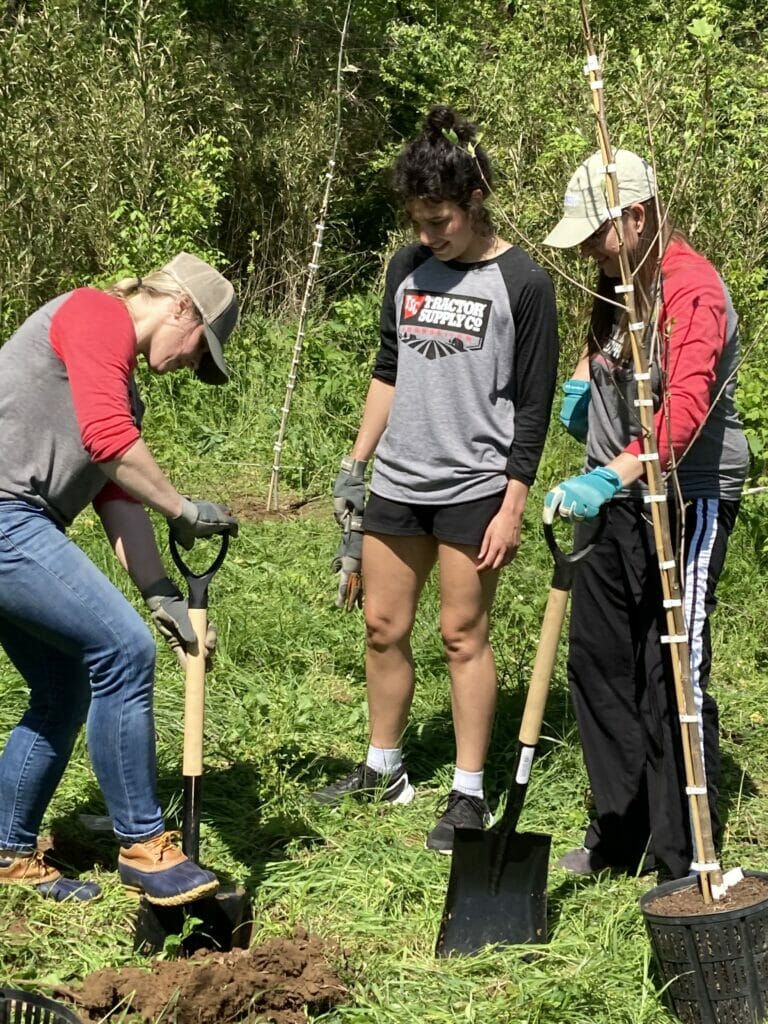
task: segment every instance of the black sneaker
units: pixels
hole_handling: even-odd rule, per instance
[[[445,854],[452,854],[454,832],[455,828],[466,828],[481,829],[490,824],[492,819],[488,805],[483,798],[468,795],[453,789],[448,795],[447,804],[436,825],[429,833],[426,840],[426,848]]]
[[[379,773],[362,762],[347,776],[313,793],[312,798],[319,803],[329,805],[339,804],[345,797],[350,796],[360,799],[372,799],[397,804],[408,804],[413,800],[415,793],[409,781],[405,766],[402,765],[391,773]]]

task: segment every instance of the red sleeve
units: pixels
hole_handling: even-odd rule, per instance
[[[80,430],[83,446],[93,462],[105,462],[119,457],[135,443],[141,434],[132,417],[129,393],[130,379],[136,364],[136,338],[133,323],[124,304],[115,297],[94,289],[77,289],[57,310],[52,317],[50,335],[52,348],[64,364],[69,380],[75,414]]]
[[[102,507],[110,501],[119,500],[137,504],[142,504],[138,500],[128,494],[115,482],[109,480],[92,501],[92,504],[95,511],[100,514]]]
[[[703,422],[710,407],[717,366],[726,342],[727,321],[726,302],[722,284],[714,268],[703,258],[688,249],[689,258],[683,257],[663,282],[664,295],[659,324],[659,335],[667,353],[662,361],[667,399],[667,410],[662,406],[655,417],[659,453],[662,466],[669,464],[671,446],[677,459],[681,456]],[[627,447],[626,452],[638,456],[643,450],[642,439],[638,438]]]

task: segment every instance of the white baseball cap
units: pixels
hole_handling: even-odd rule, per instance
[[[605,162],[601,152],[597,151],[581,164],[568,183],[564,199],[564,215],[544,240],[544,244],[560,248],[567,248],[579,245],[610,218],[606,181],[607,176]],[[614,159],[619,186],[619,204],[623,209],[634,203],[643,202],[655,196],[657,191],[655,177],[651,165],[644,159],[631,151],[619,149],[614,152]]]

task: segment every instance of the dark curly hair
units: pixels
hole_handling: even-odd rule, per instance
[[[398,198],[405,208],[414,198],[434,202],[452,201],[472,214],[478,228],[484,233],[492,234],[494,229],[484,204],[475,202],[472,197],[475,190],[480,190],[484,198],[489,195],[492,187],[492,171],[488,155],[481,146],[474,144],[474,158],[467,150],[467,144],[473,143],[478,133],[475,125],[457,115],[453,108],[443,105],[435,105],[425,118],[420,134],[405,147],[395,162],[392,173],[392,184]],[[450,141],[449,134],[455,135],[459,144]]]

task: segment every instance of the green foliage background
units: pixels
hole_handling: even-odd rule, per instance
[[[523,964],[514,952],[436,966],[431,954],[448,865],[422,851],[424,833],[449,779],[452,751],[434,586],[429,589],[416,627],[420,685],[407,744],[421,799],[390,814],[358,806],[333,815],[308,804],[308,790],[361,756],[365,734],[361,622],[332,608],[334,581],[327,566],[338,538],[328,510],[328,482],[355,432],[377,340],[380,269],[404,233],[388,194],[387,167],[433,102],[449,102],[476,120],[497,167],[496,217],[501,233],[553,266],[560,310],[564,376],[580,345],[589,299],[573,282],[587,282],[591,273],[570,255],[537,249],[558,214],[564,186],[574,166],[595,148],[577,3],[564,0],[354,0],[343,74],[343,128],[329,221],[282,462],[283,499],[307,500],[321,515],[246,523],[212,595],[221,647],[209,695],[207,755],[211,775],[203,839],[204,859],[249,884],[257,900],[258,937],[288,931],[297,921],[342,942],[351,1002],[327,1020],[574,1024],[671,1022],[654,988],[636,899],[646,882],[620,878],[582,885],[555,874],[551,881],[552,937],[542,960]],[[243,325],[231,344],[232,383],[207,390],[188,377],[142,377],[148,442],[179,488],[244,509],[264,501],[335,120],[337,51],[346,3],[266,0],[6,0],[0,31],[0,323],[3,338],[41,301],[68,287],[158,265],[185,247],[231,272],[244,299]],[[606,96],[614,143],[652,154],[674,219],[723,272],[740,313],[745,353],[738,396],[754,458],[752,484],[764,483],[768,432],[767,282],[768,18],[762,1],[592,0],[591,17],[605,61]],[[723,720],[726,863],[759,868],[768,837],[765,653],[767,512],[759,494],[745,499],[720,593],[714,674]],[[0,979],[48,990],[101,966],[132,962],[128,904],[114,876],[114,844],[106,844],[94,867],[107,892],[100,909],[50,907],[20,894],[0,900],[0,936],[22,917],[32,922],[35,941],[0,939]],[[488,771],[494,798],[505,788],[551,570],[537,522],[545,487],[579,466],[580,448],[553,425],[529,507],[524,547],[500,586],[493,631],[503,693]],[[579,842],[586,782],[559,664],[526,813],[526,827],[553,833],[556,854]],[[171,820],[179,820],[180,680],[174,663],[161,651],[157,703],[162,796]],[[77,813],[104,811],[81,743],[47,823],[77,838]],[[73,537],[134,600],[107,552],[94,516],[82,515]],[[26,695],[17,675],[1,662],[0,736],[16,721]]]

